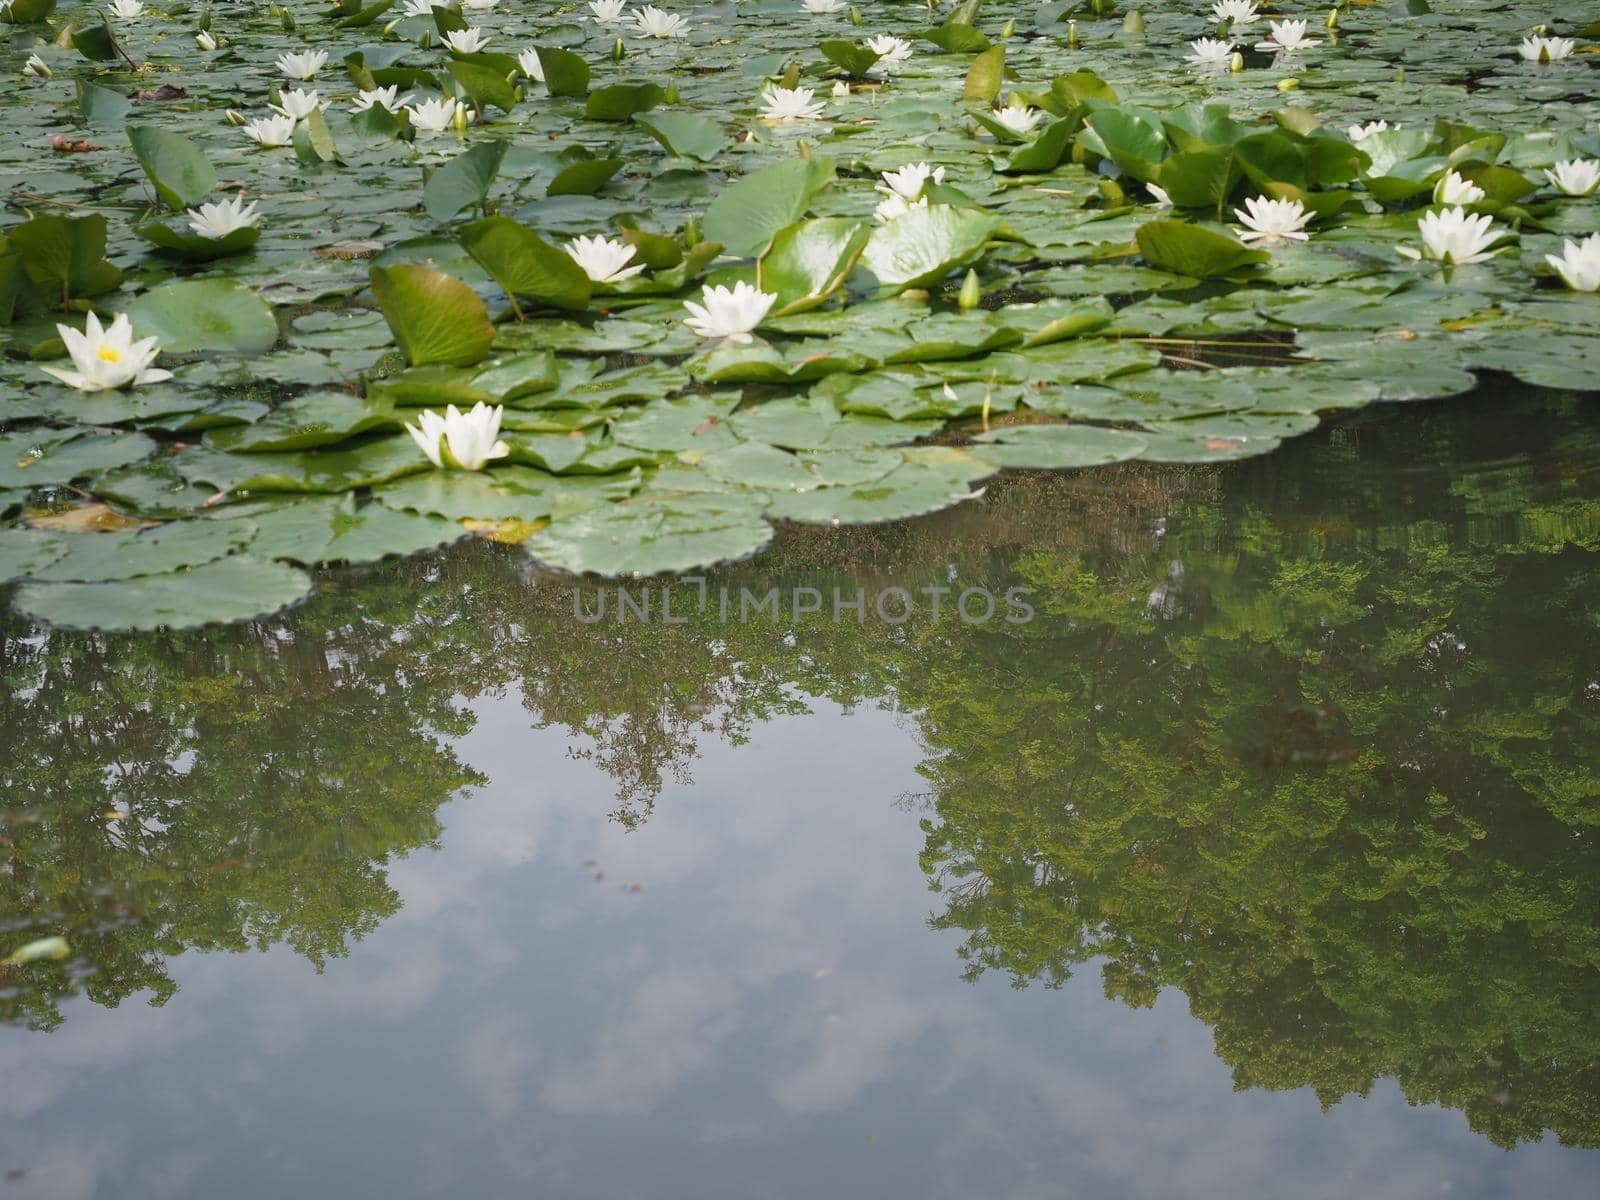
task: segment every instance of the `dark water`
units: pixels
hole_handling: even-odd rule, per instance
[[[1600,1189],[1600,555],[1600,424],[1591,405],[1490,392],[1475,402],[1374,411],[1229,469],[1127,469],[998,481],[981,503],[900,527],[794,533],[761,559],[664,592],[585,589],[528,573],[516,552],[488,545],[332,580],[313,602],[276,620],[197,635],[117,638],[6,628],[0,948],[60,933],[74,957],[0,974],[0,1198],[169,1197],[1577,1197]]]

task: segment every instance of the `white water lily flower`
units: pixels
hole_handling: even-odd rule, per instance
[[[455,124],[459,115],[464,119],[471,120],[464,104],[450,97],[443,96],[435,99],[413,104],[407,108],[413,128],[420,132],[429,133],[443,132]]]
[[[460,54],[472,54],[480,52],[492,39],[492,35],[486,34],[480,29],[472,27],[461,30],[455,30],[443,35],[442,40],[452,50]]]
[[[844,10],[847,6],[844,0],[801,0],[801,5],[804,11],[811,15],[830,15]]]
[[[1186,61],[1200,68],[1211,70],[1224,70],[1229,67],[1234,49],[1233,43],[1216,39],[1202,38],[1189,43],[1191,52]]]
[[[201,51],[210,52],[217,50],[220,44],[216,36],[208,30],[201,30],[195,34],[196,45]]]
[[[1570,289],[1580,292],[1595,292],[1600,289],[1600,234],[1592,234],[1579,243],[1564,239],[1562,255],[1547,255],[1546,260]]]
[[[1476,204],[1487,196],[1484,190],[1452,170],[1447,172],[1436,184],[1433,194],[1434,203],[1450,206],[1458,206]]]
[[[724,338],[735,343],[747,343],[752,340],[751,333],[763,320],[777,298],[775,294],[760,291],[748,283],[740,281],[731,289],[724,286],[708,286],[703,289],[703,305],[686,300],[684,307],[692,314],[684,322],[696,334],[708,338]]]
[[[912,209],[929,207],[927,197],[911,199],[897,193],[891,193],[877,205],[874,211],[874,219],[881,223],[886,223],[900,217]]]
[[[1503,235],[1492,229],[1492,217],[1487,214],[1469,215],[1463,207],[1427,211],[1417,223],[1423,246],[1420,251],[1410,246],[1398,246],[1399,253],[1410,259],[1426,258],[1450,265],[1461,265],[1485,261],[1492,256],[1491,246]]]
[[[398,96],[398,84],[386,87],[360,90],[351,107],[351,112],[361,112],[378,106],[391,114],[397,114],[412,99],[408,93],[405,97]]]
[[[762,119],[775,124],[797,121],[812,121],[821,119],[825,105],[822,101],[813,101],[813,88],[797,88],[791,89],[769,84],[760,95],[763,106],[760,112]]]
[[[519,53],[517,60],[521,70],[526,77],[538,82],[545,82],[545,76],[543,63],[536,49],[529,49]]]
[[[52,72],[48,65],[36,54],[31,54],[25,63],[22,72],[25,76],[30,75],[44,79],[52,77]]]
[[[239,229],[255,227],[258,222],[255,203],[246,204],[242,197],[236,197],[231,200],[201,205],[198,209],[190,209],[186,215],[191,227],[198,236],[218,241]]]
[[[1347,137],[1353,142],[1358,142],[1374,134],[1388,131],[1391,127],[1386,120],[1377,120],[1364,124],[1354,124],[1347,128]]]
[[[592,15],[590,19],[597,23],[609,25],[618,23],[622,20],[627,0],[590,0],[589,7]]]
[[[1153,183],[1146,183],[1145,187],[1153,198],[1155,206],[1162,209],[1171,208],[1173,204],[1166,190]]]
[[[991,115],[994,120],[1010,131],[1020,136],[1024,136],[1031,132],[1046,115],[1041,111],[1031,107],[1020,101],[1014,94],[1009,97],[1006,105],[1002,108],[998,107],[994,109]]]
[[[300,53],[287,53],[278,57],[275,64],[279,71],[287,78],[295,80],[310,80],[321,70],[328,60],[328,52],[319,50]]]
[[[851,95],[849,86],[844,79],[840,79],[835,82],[831,90],[832,97],[837,100],[847,98]]]
[[[1216,0],[1211,9],[1212,16],[1219,22],[1228,21],[1231,27],[1240,27],[1255,22],[1259,17],[1255,0]]]
[[[159,382],[172,378],[172,372],[150,368],[159,353],[158,339],[151,337],[134,342],[131,324],[126,314],[118,314],[108,328],[103,328],[96,314],[90,312],[86,318],[84,331],[80,332],[68,325],[58,324],[57,329],[76,369],[72,370],[45,365],[40,368],[73,388],[84,391],[108,390]]]
[[[112,16],[124,20],[132,20],[141,16],[144,11],[144,6],[141,0],[113,0],[107,10]]]
[[[618,283],[645,270],[644,264],[627,266],[636,254],[636,248],[620,240],[597,236],[589,237],[581,236],[565,244],[563,248],[584,271],[593,283]]]
[[[1519,47],[1519,54],[1523,60],[1534,63],[1548,63],[1563,60],[1571,55],[1575,47],[1575,40],[1566,38],[1535,36],[1524,38]]]
[[[943,183],[946,172],[944,167],[932,168],[927,162],[917,162],[893,171],[887,171],[880,173],[884,186],[878,190],[901,197],[908,202],[920,197],[929,179],[936,183]]]
[[[683,16],[676,14],[669,14],[655,5],[648,5],[632,13],[636,28],[636,33],[641,36],[666,39],[687,36],[688,22]]]
[[[868,69],[868,74],[888,75],[897,71],[910,60],[914,52],[910,42],[893,35],[880,35],[866,39],[863,44],[880,58]]]
[[[431,16],[433,5],[433,0],[408,0],[401,11],[401,17]]]
[[[418,419],[418,427],[407,423],[404,427],[435,467],[453,467],[470,471],[481,471],[490,460],[507,456],[510,451],[506,443],[498,439],[503,416],[503,406],[490,407],[481,401],[464,415],[453,405],[448,406],[444,417],[432,410],[423,410]]]
[[[1257,44],[1256,49],[1288,55],[1318,44],[1319,40],[1306,37],[1307,22],[1303,19],[1271,22],[1268,38]]]
[[[272,111],[282,116],[288,116],[298,121],[304,119],[325,106],[317,91],[306,91],[302,89],[285,89],[278,92],[280,104],[271,105]]]
[[[1557,162],[1553,167],[1543,172],[1552,185],[1568,196],[1578,197],[1592,194],[1600,185],[1600,160],[1573,159]]]
[[[477,11],[484,12],[492,10],[497,6],[499,0],[460,0],[460,6],[463,11]]]
[[[244,126],[245,133],[263,147],[270,148],[286,146],[291,143],[296,123],[295,118],[288,116],[278,116],[256,120]]]
[[[1290,241],[1307,241],[1310,235],[1303,228],[1312,218],[1314,214],[1306,210],[1301,202],[1295,199],[1282,200],[1258,196],[1246,200],[1244,209],[1234,209],[1235,215],[1246,228],[1239,235],[1240,240],[1248,245],[1261,246],[1280,245]]]

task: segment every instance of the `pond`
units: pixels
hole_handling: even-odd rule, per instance
[[[76,634],[7,618],[3,701],[9,755],[0,926],[8,943],[65,935],[71,955],[12,967],[0,983],[0,1166],[15,1197],[388,1196],[1577,1196],[1600,1185],[1600,846],[1596,840],[1600,434],[1581,401],[1497,382],[1464,400],[1350,414],[1268,456],[1219,466],[1126,465],[1085,473],[1004,475],[979,501],[908,523],[860,529],[787,528],[759,558],[675,583],[602,584],[529,568],[520,549],[476,540],[428,557],[331,574],[308,603],[269,619],[193,633]]]

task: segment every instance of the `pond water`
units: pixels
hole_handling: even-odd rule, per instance
[[[589,1196],[1575,1197],[1600,1188],[1600,843],[1596,842],[1600,431],[1578,400],[1490,383],[1472,400],[1364,411],[1248,462],[1000,477],[979,502],[897,526],[789,529],[761,557],[670,586],[602,587],[535,572],[517,549],[475,541],[439,555],[331,577],[308,603],[268,620],[190,634],[96,635],[6,624],[0,932],[6,946],[62,934],[73,953],[0,975],[0,1197]]]

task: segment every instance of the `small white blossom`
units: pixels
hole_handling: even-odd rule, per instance
[[[644,264],[628,265],[635,255],[636,248],[622,241],[597,236],[587,237],[580,236],[562,247],[583,270],[592,282],[609,284],[620,282],[645,270]]]
[[[777,298],[776,294],[762,292],[746,282],[740,281],[731,289],[724,286],[708,286],[703,289],[703,305],[686,300],[684,307],[692,314],[684,322],[694,333],[706,338],[723,338],[736,343],[746,343],[752,340],[751,333],[765,317]]]
[[[455,30],[443,35],[443,41],[453,51],[460,54],[474,54],[480,52],[492,39],[492,35],[485,34],[482,30],[474,27],[469,27],[462,30]]]
[[[310,80],[321,70],[328,60],[328,52],[319,50],[300,53],[287,53],[278,57],[275,64],[278,70],[287,78],[295,80]]]
[[[201,30],[195,34],[196,46],[204,52],[212,52],[218,49],[220,43],[217,37],[208,30]]]
[[[813,88],[797,88],[791,89],[769,84],[761,94],[762,107],[759,115],[765,120],[774,124],[798,121],[812,121],[821,119],[825,105],[822,101],[813,101]]]
[[[995,108],[991,115],[996,122],[1018,136],[1027,136],[1045,117],[1044,113],[1023,103],[1014,94],[1008,97],[1006,106]]]
[[[279,91],[279,104],[271,105],[272,111],[282,116],[288,116],[299,122],[325,106],[317,91],[306,91],[302,89],[286,89]]]
[[[172,378],[171,372],[150,367],[159,353],[157,338],[149,337],[134,343],[131,323],[125,313],[118,314],[108,328],[103,328],[96,314],[87,314],[83,333],[65,324],[57,324],[57,331],[66,347],[75,370],[44,365],[40,368],[73,388],[84,391],[108,390],[159,382]]]
[[[637,35],[664,39],[688,36],[688,22],[683,16],[676,14],[669,14],[655,5],[648,5],[632,13]]]
[[[877,205],[874,211],[874,219],[882,223],[886,223],[903,215],[914,208],[928,208],[928,200],[924,197],[909,199],[897,193],[891,193]]]
[[[589,7],[592,15],[590,19],[599,24],[609,25],[619,23],[622,19],[626,5],[626,0],[590,0]]]
[[[1271,21],[1269,37],[1256,45],[1256,49],[1285,55],[1289,55],[1318,44],[1320,40],[1306,37],[1307,21],[1301,20]]]
[[[1450,206],[1458,206],[1475,204],[1484,199],[1486,194],[1483,189],[1465,179],[1454,170],[1447,172],[1436,184],[1433,194],[1434,203]]]
[[[1166,190],[1154,183],[1146,183],[1145,187],[1152,197],[1156,208],[1163,209],[1172,208],[1173,204]]]
[[[1549,63],[1563,60],[1570,56],[1575,48],[1575,40],[1566,38],[1537,36],[1531,36],[1524,39],[1519,46],[1519,55],[1523,60],[1534,63]]]
[[[419,132],[428,133],[442,132],[450,128],[460,119],[470,119],[464,104],[448,96],[443,96],[435,99],[412,104],[407,109],[412,127]]]
[[[1451,265],[1461,265],[1480,262],[1492,257],[1491,247],[1503,234],[1492,229],[1492,217],[1487,214],[1469,215],[1463,207],[1428,211],[1419,219],[1418,228],[1423,244],[1421,251],[1404,245],[1397,249],[1403,256],[1413,259],[1425,258]]]
[[[418,427],[406,424],[405,429],[435,467],[453,467],[470,471],[481,471],[490,460],[507,456],[511,449],[498,437],[503,416],[503,406],[490,407],[481,401],[464,415],[453,405],[448,406],[444,417],[432,410],[423,410],[418,419]]]
[[[107,11],[114,17],[124,20],[135,20],[144,13],[144,6],[141,0],[113,0]]]
[[[1386,120],[1376,120],[1365,124],[1354,124],[1347,128],[1347,136],[1353,142],[1358,142],[1374,134],[1388,131],[1391,127]]]
[[[1564,238],[1562,255],[1547,255],[1546,260],[1569,288],[1575,291],[1593,293],[1600,289],[1600,234],[1592,234],[1577,244]]]
[[[868,69],[868,74],[884,76],[897,72],[913,55],[913,48],[910,42],[893,35],[880,35],[865,39],[863,44],[880,58]]]
[[[363,112],[376,106],[392,114],[397,114],[412,99],[409,94],[403,97],[398,95],[398,85],[393,85],[386,87],[360,90],[351,107],[351,112]]]
[[[1544,173],[1548,181],[1559,190],[1569,196],[1578,197],[1593,194],[1600,185],[1600,160],[1573,159],[1558,162]]]
[[[243,126],[246,134],[263,147],[271,148],[289,145],[292,140],[296,122],[293,117],[286,116],[258,119]]]
[[[1231,27],[1241,27],[1256,21],[1259,17],[1255,0],[1218,0],[1212,5],[1211,13],[1218,22],[1228,21]]]
[[[1289,241],[1307,241],[1310,235],[1303,230],[1313,216],[1298,199],[1282,200],[1258,196],[1246,200],[1244,209],[1235,209],[1234,214],[1246,228],[1239,236],[1241,241],[1249,245],[1262,246],[1282,245]]]
[[[831,94],[834,99],[845,99],[849,97],[851,93],[848,83],[845,80],[841,79],[835,82],[831,90]]]
[[[1217,39],[1201,38],[1190,43],[1191,54],[1185,60],[1201,69],[1220,71],[1229,67],[1234,49],[1233,43]]]
[[[917,162],[895,170],[882,172],[881,176],[884,185],[878,189],[888,194],[897,195],[909,202],[921,196],[928,182],[943,183],[946,172],[944,167],[932,168],[927,162]]]
[[[53,75],[50,67],[36,54],[31,54],[25,63],[22,72],[25,76],[29,75],[44,79],[49,79]]]
[[[201,205],[198,209],[188,210],[187,218],[194,232],[199,236],[218,241],[239,229],[255,227],[258,222],[255,203],[246,204],[242,197],[236,197],[231,200]]]
[[[801,0],[801,8],[810,15],[828,15],[843,11],[847,6],[844,0]]]
[[[545,74],[542,61],[536,49],[529,49],[520,52],[517,59],[520,69],[526,77],[538,82],[545,82]]]

